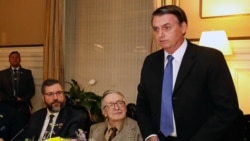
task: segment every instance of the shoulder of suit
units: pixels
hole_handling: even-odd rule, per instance
[[[20,71],[30,71],[32,70],[28,69],[20,67]]]
[[[107,123],[105,122],[99,122],[101,123],[96,123],[92,125],[91,124],[91,129],[94,130],[98,129],[103,130],[105,130],[107,127]]]
[[[74,117],[74,119],[78,119],[82,118],[82,114],[79,110],[78,112],[77,110],[67,106],[63,107],[60,111],[59,116],[66,116],[67,118],[71,118]],[[69,115],[70,115],[72,116],[67,116]]]
[[[130,127],[131,128],[135,128],[136,127],[137,129],[138,126],[137,121],[129,117],[126,117],[124,125]]]
[[[127,118],[125,120],[130,123],[137,123],[137,121],[129,117],[125,117]]]
[[[159,56],[160,55],[164,55],[164,51],[165,50],[161,49],[160,50],[153,52],[152,53],[148,55],[148,57]]]
[[[153,62],[153,64],[156,60],[158,63],[158,60],[160,60],[164,59],[164,50],[162,49],[160,50],[159,50],[150,54],[145,58],[144,63],[147,62]]]
[[[40,116],[45,114],[46,116],[47,112],[47,109],[45,108],[41,108],[43,109],[40,109],[36,111],[33,113],[32,112],[32,116]]]
[[[211,55],[217,55],[221,56],[222,55],[223,56],[221,52],[216,49],[209,47],[201,46],[191,43],[189,43],[188,46],[188,48],[192,48],[193,51],[195,48],[196,52],[199,52],[197,54],[204,57],[204,55],[207,55],[211,57]]]
[[[10,68],[7,68],[0,71],[1,72],[9,72],[10,70]]]

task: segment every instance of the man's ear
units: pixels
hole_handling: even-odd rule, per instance
[[[187,23],[186,22],[182,22],[181,26],[182,34],[185,35],[187,30]]]
[[[107,113],[104,108],[103,110],[102,108],[102,113],[105,118],[107,118]]]

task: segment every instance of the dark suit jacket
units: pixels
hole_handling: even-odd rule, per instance
[[[24,102],[28,104],[28,105],[32,107],[31,102],[31,98],[34,96],[35,92],[35,88],[34,81],[31,70],[25,69],[21,67],[20,67],[19,71],[20,75],[19,86],[19,91],[18,96],[22,98]],[[12,77],[12,73],[13,73],[11,68],[10,68],[0,71],[0,91],[2,91],[5,95],[6,93],[7,98],[12,99],[13,99],[13,90]]]
[[[221,141],[223,137],[229,135],[228,132],[240,114],[238,104],[235,88],[227,65],[222,53],[214,49],[202,47],[196,45],[189,42],[183,57],[177,77],[173,92],[172,100],[173,108],[177,131],[177,134],[179,141]],[[159,134],[160,124],[161,96],[164,68],[164,51],[160,50],[146,57],[141,73],[140,83],[138,86],[137,109],[137,120],[144,138],[148,137],[151,134]],[[234,130],[233,135],[238,133]]]
[[[76,131],[79,129],[83,129],[84,131],[88,131],[88,128],[85,122],[86,120],[81,113],[69,107],[65,107],[61,109],[55,124],[59,126],[55,126],[53,131],[56,133],[51,137],[56,137],[58,136],[64,138],[76,138]],[[32,114],[28,128],[25,131],[25,138],[29,138],[31,139],[34,137],[35,140],[38,140],[39,137],[42,129],[47,112],[47,109],[45,108],[42,109]]]
[[[6,141],[7,141],[11,140],[14,136],[18,134],[18,132],[22,130],[23,127],[24,129],[24,125],[23,123],[20,119],[19,114],[18,115],[16,109],[7,103],[3,101],[0,101],[0,138],[2,138]],[[17,136],[15,139],[15,141],[24,141],[19,137],[21,136]]]

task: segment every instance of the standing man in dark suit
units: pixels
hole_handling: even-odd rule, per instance
[[[190,42],[184,37],[187,30],[187,18],[185,13],[180,7],[172,5],[168,5],[159,8],[155,10],[152,16],[152,26],[155,39],[162,49],[146,57],[142,69],[140,82],[138,86],[137,107],[137,120],[143,136],[145,140],[150,141],[236,141],[240,141],[238,128],[236,128],[236,121],[241,115],[238,105],[237,95],[231,75],[225,60],[223,54],[217,50],[210,48],[198,46]],[[172,80],[171,97],[168,103],[172,102],[170,110],[172,114],[170,122],[171,127],[165,124],[161,124],[160,120],[165,120],[161,116],[162,105],[167,104],[167,99],[162,99],[162,93],[164,68],[168,62],[167,57],[169,55],[173,56],[172,67]],[[171,129],[168,135],[164,134],[162,129],[167,127]]]
[[[76,131],[77,133],[79,128],[80,129],[84,131],[88,131],[89,130],[88,123],[84,117],[81,113],[69,107],[65,107],[65,101],[66,101],[64,92],[62,86],[58,80],[50,79],[48,79],[43,82],[41,90],[42,91],[44,104],[46,105],[46,108],[41,109],[32,114],[28,128],[25,131],[25,137],[30,139],[34,139],[35,141],[39,140],[45,140],[49,138],[55,137],[70,138],[76,138],[77,136]],[[50,116],[53,115],[52,121],[50,123]]]
[[[35,92],[35,88],[34,81],[31,70],[22,68],[20,62],[21,64],[21,57],[19,52],[15,51],[14,51],[9,54],[9,59],[10,67],[4,70],[0,71],[0,91],[2,91],[13,105],[14,106],[16,107],[21,114],[23,119],[24,123],[28,123],[28,122],[30,115],[30,109],[32,109],[31,98],[34,96]]]

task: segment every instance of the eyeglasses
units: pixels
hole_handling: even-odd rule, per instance
[[[59,96],[63,95],[64,93],[64,91],[58,91],[56,92],[50,92],[43,94],[46,96],[51,97],[55,95],[58,97]]]
[[[120,107],[124,107],[125,105],[125,101],[120,101],[122,100],[118,101],[114,103],[110,103],[106,104],[103,108],[107,108],[106,107],[110,109],[114,109],[116,104],[120,109]]]

